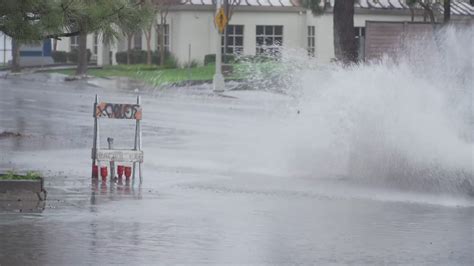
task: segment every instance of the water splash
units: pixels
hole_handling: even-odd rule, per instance
[[[474,145],[473,110],[473,64],[474,52],[472,48],[473,28],[467,29],[447,28],[437,34],[434,42],[427,44],[425,37],[412,41],[395,61],[389,58],[348,67],[334,65],[324,67],[317,64],[317,59],[307,59],[303,51],[285,51],[279,60],[280,70],[273,83],[256,82],[260,80],[268,80],[268,76],[259,76],[261,72],[256,71],[253,80],[257,86],[266,90],[283,91],[294,98],[293,104],[286,111],[285,118],[268,127],[265,149],[271,149],[272,161],[279,160],[285,164],[284,170],[288,174],[317,178],[340,177],[359,184],[378,186],[414,191],[470,195],[474,195],[473,154]],[[277,160],[274,154],[280,154]]]

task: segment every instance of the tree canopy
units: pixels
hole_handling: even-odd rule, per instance
[[[81,31],[92,32],[101,32],[104,36],[104,40],[109,41],[118,36],[120,30],[114,25],[129,23],[131,24],[136,23],[137,19],[145,17],[141,12],[147,12],[146,8],[139,11],[139,5],[141,1],[119,0],[8,0],[2,0],[0,11],[0,31],[17,40],[28,41],[75,36],[79,35]]]
[[[111,43],[121,34],[120,26],[127,26],[134,27],[142,24],[151,14],[147,8],[141,8],[144,0],[20,0],[1,0],[0,7],[0,31],[13,38],[14,42],[13,61],[14,71],[19,71],[18,56],[18,44],[39,41],[51,38],[59,39],[65,37],[79,36],[79,56],[77,73],[83,75],[87,69],[87,62],[86,39],[88,33],[101,33],[104,43]]]

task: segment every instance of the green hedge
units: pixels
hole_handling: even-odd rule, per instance
[[[248,55],[250,56],[245,56],[239,57],[238,61],[241,62],[246,62],[261,63],[266,62],[273,61],[277,60],[278,57],[274,57],[265,55]]]
[[[204,65],[213,64],[215,63],[216,59],[216,55],[214,54],[206,54],[204,58]],[[225,62],[230,63],[234,63],[236,62],[236,58],[235,55],[229,54],[230,55],[225,55],[225,57],[223,58]]]
[[[134,49],[130,51],[130,64],[146,64],[147,62],[147,52],[142,50]],[[127,64],[127,51],[122,51],[124,52],[118,52],[115,54],[117,63],[120,64]],[[152,54],[152,63],[158,62],[159,61],[156,57],[158,56],[154,51]]]
[[[78,61],[78,50],[76,49],[74,49],[67,53],[67,58],[68,62],[75,63],[79,62]],[[90,62],[91,57],[92,53],[91,53],[90,49],[87,49],[87,62]]]
[[[147,52],[143,50],[134,49],[130,51],[130,64],[147,64]],[[164,68],[177,68],[178,63],[175,57],[170,52],[166,52],[165,57]],[[127,51],[119,52],[115,53],[117,64],[127,64]],[[160,55],[158,51],[152,51],[152,64],[159,65],[160,61]]]
[[[68,53],[64,51],[52,51],[51,54],[52,57],[54,62],[57,63],[66,63],[67,61],[67,57]]]
[[[216,54],[207,54],[206,56],[205,54],[204,61],[204,65],[209,65],[207,64],[215,63],[216,59]]]

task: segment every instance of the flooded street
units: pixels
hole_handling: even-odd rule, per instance
[[[44,174],[48,197],[43,211],[23,213],[7,211],[0,213],[0,265],[110,264],[117,263],[129,265],[150,264],[285,264],[330,265],[348,264],[361,265],[421,264],[434,265],[474,265],[474,200],[462,194],[445,194],[431,191],[421,192],[348,181],[346,177],[328,178],[317,172],[313,175],[303,174],[297,169],[301,158],[293,154],[286,137],[275,129],[291,133],[292,127],[283,120],[280,110],[292,110],[293,98],[279,93],[260,91],[229,91],[216,96],[207,85],[184,88],[152,89],[124,80],[93,79],[89,81],[64,82],[60,74],[34,74],[26,76],[0,78],[0,131],[19,132],[22,136],[0,138],[0,170],[37,170]],[[134,103],[137,87],[142,95],[143,121],[144,179],[142,186],[137,183],[92,182],[90,177],[93,124],[92,110],[95,93],[105,102]],[[134,122],[117,120],[101,120],[101,146],[105,147],[107,137],[114,137],[116,147],[133,147]],[[306,140],[312,136],[301,136]]]

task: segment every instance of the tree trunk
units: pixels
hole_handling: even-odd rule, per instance
[[[11,71],[15,73],[20,72],[21,72],[20,59],[20,44],[17,40],[13,39],[12,40],[12,66]]]
[[[87,32],[83,30],[83,31],[80,32],[78,40],[79,44],[78,55],[78,63],[76,71],[76,75],[78,76],[82,76],[86,74],[87,72],[88,63],[87,61],[88,57],[87,48]]]
[[[413,7],[410,7],[411,21],[412,22],[414,22],[415,15],[415,11]]]
[[[165,40],[164,36],[166,24],[166,18],[165,20],[163,13],[161,16],[161,20],[160,22],[161,24],[159,28],[160,44],[160,66],[164,66],[165,62]]]
[[[131,63],[131,47],[132,39],[133,35],[128,33],[126,34],[127,36],[127,65],[130,65]]]
[[[54,39],[53,42],[53,51],[57,51],[57,43],[58,43],[57,39]]]
[[[424,10],[424,16],[423,14],[424,22],[428,21],[427,20],[428,15],[431,23],[435,23],[436,21],[434,14],[432,5],[428,2],[424,2],[420,0],[417,1],[417,2]]]
[[[357,53],[355,40],[354,19],[354,0],[335,0],[334,9],[333,21],[334,25],[334,43],[335,53],[336,59],[341,61],[346,64],[352,62],[356,62],[357,58]]]
[[[444,22],[445,24],[449,23],[451,16],[451,0],[444,0]]]
[[[430,9],[427,11],[430,18],[430,22],[433,23],[437,22],[436,21],[433,10],[431,9]]]
[[[152,64],[152,60],[151,45],[151,27],[152,29],[151,25],[145,32],[146,43],[147,49],[147,64],[150,65]]]

